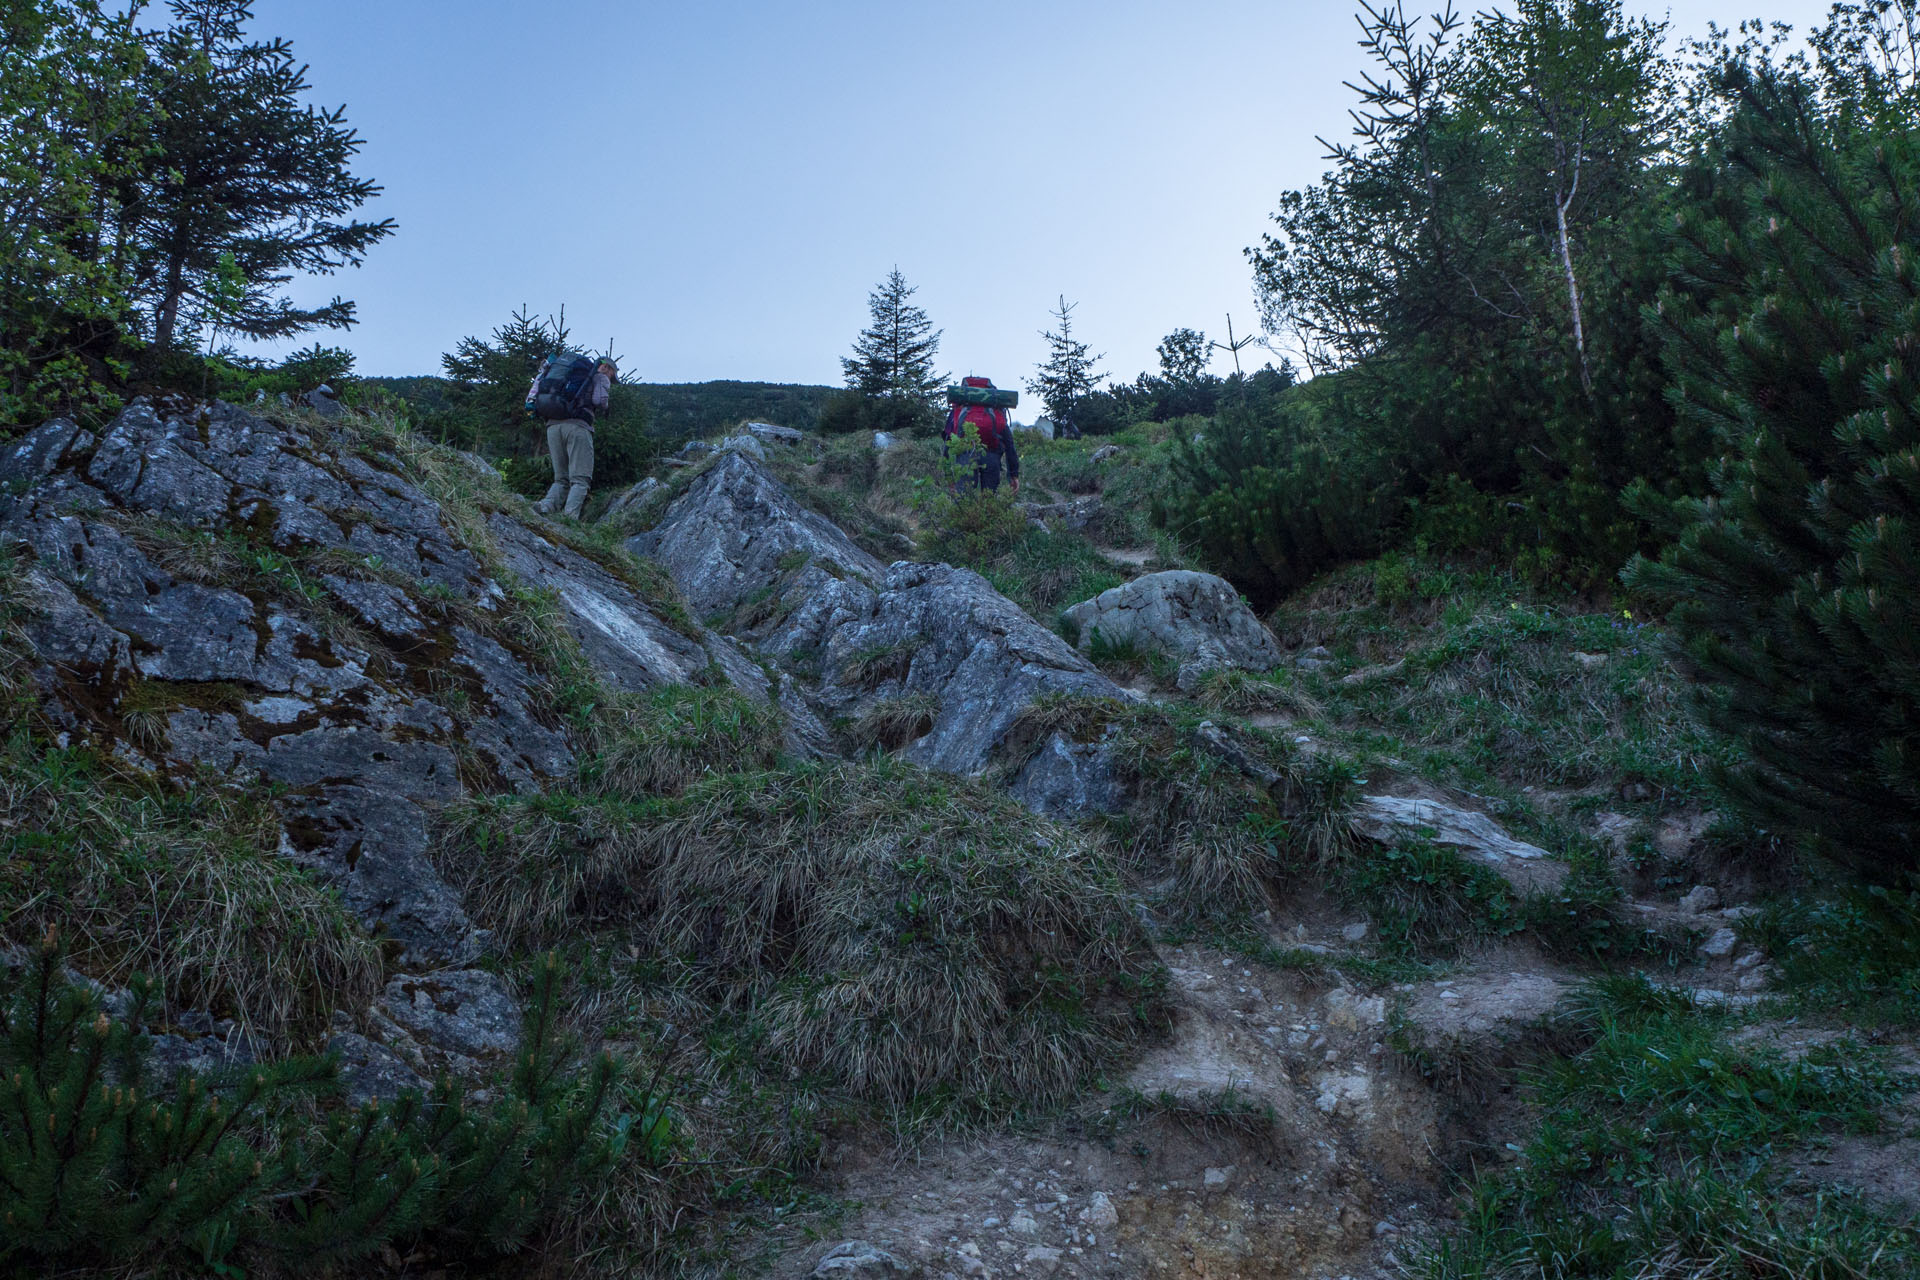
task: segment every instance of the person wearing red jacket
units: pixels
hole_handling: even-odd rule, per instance
[[[960,462],[974,462],[974,482],[979,489],[998,491],[1003,463],[1012,493],[1018,494],[1020,462],[1007,409],[978,405],[955,404],[951,407],[942,431],[943,441],[950,442],[963,435],[968,425],[973,427],[980,442],[980,449],[970,456],[962,455]],[[992,388],[992,380],[982,377],[967,377],[963,384],[970,387]]]

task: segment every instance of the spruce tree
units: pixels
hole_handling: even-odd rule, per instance
[[[126,255],[158,349],[182,348],[198,329],[224,254],[231,254],[246,282],[245,298],[221,326],[252,338],[283,337],[317,327],[345,328],[353,323],[354,305],[338,297],[319,307],[298,307],[280,291],[298,273],[328,274],[360,262],[367,248],[393,233],[393,220],[359,221],[348,216],[381,190],[349,170],[362,141],[344,120],[344,108],[320,110],[301,103],[310,86],[287,41],[250,39],[245,28],[252,19],[250,0],[172,0],[173,25],[154,39],[141,87],[157,109],[152,129],[127,140],[127,151],[138,160],[136,176],[121,187],[118,200],[125,211],[116,253]]]
[[[1813,73],[1733,60],[1721,72],[1732,115],[1722,141],[1691,178],[1700,200],[1680,216],[1674,279],[1658,306],[1680,413],[1722,442],[1713,496],[1684,507],[1688,526],[1658,562],[1636,562],[1629,581],[1670,601],[1672,622],[1701,673],[1706,717],[1745,746],[1747,759],[1721,777],[1728,797],[1765,827],[1878,879],[1920,871],[1920,472],[1920,145],[1907,114],[1831,93],[1848,79],[1835,44],[1819,42],[1826,93]]]
[[[1041,333],[1048,345],[1048,357],[1037,368],[1027,387],[1042,400],[1060,432],[1068,438],[1080,438],[1081,432],[1075,416],[1078,403],[1096,389],[1105,376],[1097,371],[1096,364],[1105,356],[1091,355],[1089,344],[1073,339],[1071,314],[1075,304],[1069,304],[1062,295],[1052,313],[1058,328]]]
[[[916,292],[896,266],[869,296],[871,323],[857,336],[853,357],[841,359],[848,387],[864,396],[889,401],[894,409],[910,409],[916,414],[934,412],[945,378],[936,372],[935,361],[942,332],[933,328],[925,311],[910,301]]]

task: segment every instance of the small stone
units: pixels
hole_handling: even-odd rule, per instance
[[[1036,1245],[1028,1249],[1023,1259],[1027,1266],[1033,1268],[1036,1274],[1050,1275],[1057,1269],[1063,1256],[1063,1251],[1052,1247]]]
[[[1225,1186],[1229,1181],[1233,1166],[1222,1168],[1209,1167],[1205,1170],[1203,1176],[1203,1185],[1208,1187]]]
[[[1014,1215],[1008,1223],[1008,1230],[1016,1234],[1030,1237],[1037,1236],[1039,1229],[1037,1221],[1030,1213],[1021,1212]]]
[[[1741,992],[1748,993],[1758,992],[1766,988],[1770,979],[1769,971],[1763,967],[1743,973],[1738,979],[1736,985]]]
[[[1748,952],[1735,961],[1735,968],[1741,970],[1749,970],[1763,963],[1765,959],[1765,954],[1757,950]]]
[[[855,1277],[905,1276],[911,1270],[901,1259],[865,1241],[847,1241],[831,1249],[819,1262],[810,1274],[809,1280],[848,1280]]]
[[[1109,1228],[1117,1226],[1119,1220],[1117,1211],[1110,1198],[1103,1192],[1096,1192],[1092,1198],[1088,1220],[1091,1226],[1098,1228]]]
[[[1342,931],[1343,939],[1350,943],[1358,943],[1364,941],[1368,935],[1369,925],[1364,921],[1348,925]]]
[[[1680,909],[1690,914],[1700,914],[1717,908],[1720,901],[1718,891],[1710,885],[1696,885],[1678,901]]]
[[[1732,952],[1738,943],[1738,936],[1732,928],[1720,928],[1700,947],[1701,954],[1713,958],[1724,958]]]

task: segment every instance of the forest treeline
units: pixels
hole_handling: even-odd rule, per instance
[[[1169,524],[1253,597],[1269,602],[1336,563],[1395,547],[1494,555],[1535,577],[1594,587],[1619,582],[1669,616],[1701,682],[1703,716],[1746,748],[1722,784],[1766,828],[1882,878],[1920,869],[1920,686],[1913,678],[1920,584],[1920,9],[1909,0],[1839,4],[1802,47],[1758,22],[1673,52],[1660,23],[1629,15],[1616,0],[1523,0],[1476,18],[1409,19],[1401,5],[1363,10],[1370,71],[1357,82],[1354,138],[1331,148],[1332,170],[1316,185],[1283,196],[1270,234],[1250,254],[1268,331],[1295,341],[1318,376],[1284,397],[1230,397],[1179,462],[1185,489],[1167,500]]]

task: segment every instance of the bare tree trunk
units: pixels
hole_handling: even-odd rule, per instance
[[[1590,400],[1593,396],[1594,390],[1586,348],[1582,302],[1576,269],[1572,258],[1568,214],[1577,194],[1580,178],[1580,156],[1574,158],[1574,180],[1563,198],[1556,180],[1555,201],[1558,250],[1567,281],[1571,320],[1583,390]]]

